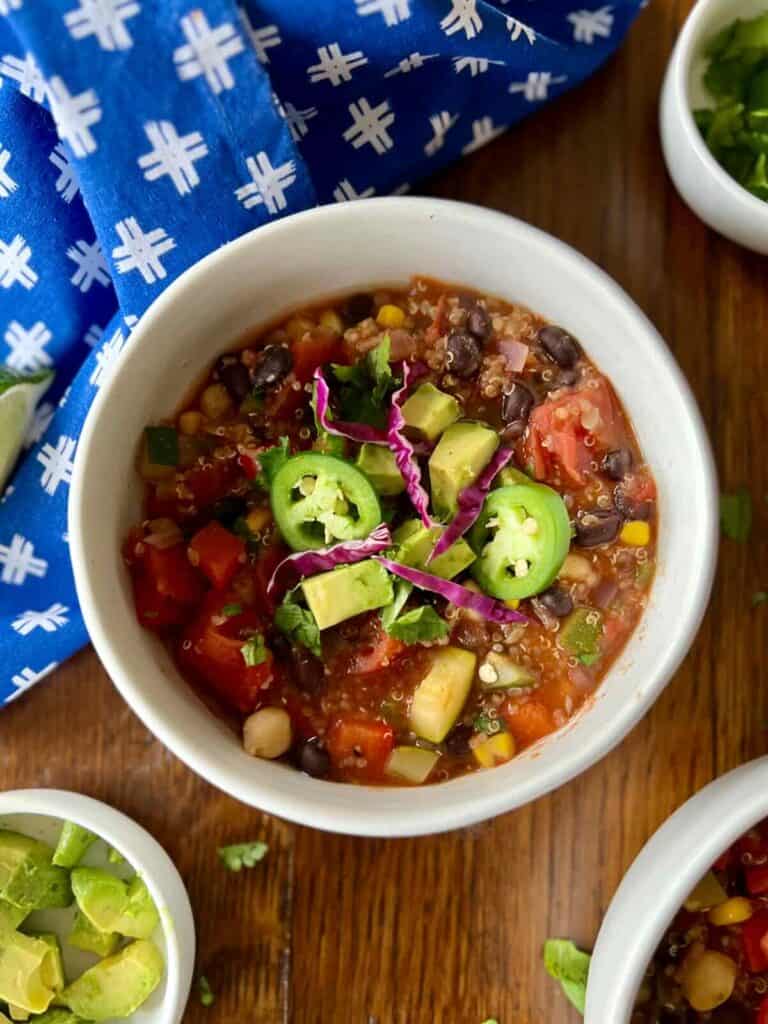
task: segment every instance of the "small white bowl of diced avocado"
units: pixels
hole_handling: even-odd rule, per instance
[[[189,995],[195,955],[194,925],[188,896],[174,864],[156,841],[136,823],[105,804],[79,794],[52,790],[25,790],[0,793],[0,1024],[82,1024],[128,1020],[136,1024],[179,1024]]]

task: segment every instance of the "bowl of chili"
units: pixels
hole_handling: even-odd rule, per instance
[[[768,1016],[768,758],[763,758],[740,767],[710,784],[676,811],[647,843],[623,879],[603,921],[590,966],[585,1018],[586,1024],[648,1024],[666,1020],[697,1024],[765,1024]]]
[[[709,446],[693,397],[666,346],[637,308],[604,273],[554,238],[503,215],[456,203],[414,198],[377,200],[311,211],[256,231],[209,256],[172,285],[145,315],[115,375],[102,387],[82,435],[70,499],[71,544],[78,591],[90,635],[107,670],[134,710],[166,745],[208,780],[253,806],[315,827],[367,835],[411,835],[457,828],[514,808],[566,782],[611,749],[643,714],[671,676],[693,639],[708,599],[716,550],[716,485]]]

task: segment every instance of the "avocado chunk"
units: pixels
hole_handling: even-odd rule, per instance
[[[391,580],[384,568],[376,561],[370,559],[342,567],[306,579],[302,584],[302,589],[308,605],[317,622],[319,629],[323,630],[364,612],[385,606],[391,603],[394,597]]]
[[[600,657],[600,648],[599,643],[603,630],[602,617],[599,611],[586,607],[579,607],[574,610],[562,624],[559,634],[559,642],[562,648],[575,657],[586,666],[594,664]]]
[[[364,443],[361,448],[356,461],[357,466],[369,479],[377,493],[383,496],[395,496],[405,491],[405,482],[397,465],[394,453],[388,448],[378,445]]]
[[[29,1020],[30,1016],[29,1012],[13,1005],[9,1005],[8,1009],[10,1016],[12,1022],[21,1022]]]
[[[424,570],[445,579],[451,579],[466,569],[475,561],[476,555],[464,539],[460,538],[448,549],[427,565],[427,560],[443,531],[441,527],[426,528],[419,520],[413,519],[402,524],[392,537],[399,546],[394,559],[405,565]]]
[[[56,993],[60,992],[65,986],[65,979],[61,947],[58,937],[52,933],[29,932],[31,936],[46,944],[50,950],[50,954],[45,960],[43,966],[43,982]]]
[[[159,916],[145,883],[138,875],[129,884],[99,868],[75,868],[72,872],[72,886],[79,910],[95,929],[102,933],[116,932],[132,938],[147,939],[159,924]]]
[[[27,909],[16,907],[4,900],[0,900],[0,938],[9,932],[15,931],[22,923],[28,915]]]
[[[72,868],[77,866],[89,848],[97,838],[93,833],[73,822],[65,821],[52,860],[53,864],[65,868]]]
[[[62,1008],[52,1008],[41,1016],[36,1016],[33,1024],[89,1024],[85,1020],[68,1009]],[[3,1018],[0,1014],[0,1024],[3,1024]]]
[[[429,671],[416,688],[411,704],[410,723],[412,730],[419,736],[434,743],[441,743],[454,724],[464,706],[475,675],[476,654],[463,649],[449,646],[436,650]]]
[[[490,461],[499,444],[499,437],[491,428],[475,421],[462,421],[449,427],[442,436],[429,459],[429,467],[432,501],[436,516],[449,521],[457,511],[458,496],[465,487],[473,483]]]
[[[69,945],[81,950],[93,953],[101,957],[108,956],[115,952],[119,943],[119,936],[115,931],[107,932],[97,929],[78,907],[71,932],[66,939]]]
[[[76,1014],[88,1021],[100,1022],[114,1018],[128,1017],[142,1005],[163,979],[164,965],[162,955],[153,942],[146,940],[139,940],[132,943],[113,956],[107,957],[85,972],[62,993],[62,1000]]]
[[[460,417],[460,407],[458,401],[452,396],[439,390],[432,383],[424,383],[409,397],[402,407],[406,425],[429,442],[434,441],[453,423]]]
[[[0,1000],[30,1013],[41,1013],[47,1010],[55,994],[50,982],[56,975],[56,957],[48,942],[15,931],[5,936],[0,946]]]
[[[0,899],[27,910],[69,906],[72,898],[68,872],[64,869],[51,864],[53,852],[48,845],[15,832],[4,830],[0,832]]]

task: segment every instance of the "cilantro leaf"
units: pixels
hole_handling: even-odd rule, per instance
[[[387,398],[397,384],[389,363],[391,345],[389,337],[385,336],[379,344],[369,352],[365,360],[359,362],[353,366],[331,365],[331,371],[336,380],[343,386],[338,389],[337,396],[340,418],[344,420],[363,423],[380,428],[385,427],[387,415]]]
[[[207,978],[202,974],[198,979],[198,987],[200,1003],[205,1007],[210,1007],[214,1005],[216,997],[211,988]]]
[[[278,445],[258,454],[261,472],[257,478],[257,483],[265,489],[269,489],[275,476],[290,456],[289,438],[283,435],[279,440]]]
[[[740,543],[745,543],[748,539],[751,531],[752,521],[752,501],[750,493],[745,486],[732,493],[722,493],[720,499],[720,519],[722,532],[727,537]]]
[[[321,453],[344,458],[346,451],[346,443],[345,438],[330,433],[320,424],[317,414],[317,386],[316,383],[313,387],[312,397],[310,402],[317,436],[312,448]]]
[[[758,591],[752,595],[752,608],[757,607],[763,604],[768,604],[768,591]]]
[[[242,656],[247,667],[255,667],[264,663],[267,659],[267,651],[262,634],[256,633],[247,640],[240,648]]]
[[[374,404],[380,405],[384,402],[393,380],[393,376],[390,364],[391,342],[387,334],[377,347],[368,353],[366,364],[369,374],[374,384],[372,396]]]
[[[276,627],[292,641],[305,647],[318,657],[322,657],[320,631],[314,616],[310,610],[296,603],[291,594],[288,594],[275,613],[274,622]]]
[[[550,976],[559,981],[567,998],[582,1015],[585,1010],[586,988],[591,957],[577,948],[572,941],[559,939],[550,939],[545,942],[543,955],[545,967]]]
[[[381,616],[382,625],[386,632],[390,633],[390,628],[399,615],[412,591],[413,585],[405,580],[396,579],[394,589],[394,600],[382,610]]]
[[[449,629],[448,624],[440,617],[432,606],[426,605],[414,609],[400,616],[393,622],[388,630],[389,634],[407,644],[412,644],[440,639],[448,635]]]
[[[254,842],[225,846],[218,849],[218,856],[228,871],[239,872],[244,868],[251,868],[265,857],[268,851],[268,845],[260,840]]]
[[[243,606],[240,604],[235,602],[226,604],[222,608],[222,614],[226,617],[233,617],[241,614],[243,610]]]

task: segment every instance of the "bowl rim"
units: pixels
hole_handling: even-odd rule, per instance
[[[703,42],[699,37],[700,24],[710,9],[724,5],[725,0],[699,0],[688,14],[675,44],[668,72],[673,99],[679,113],[679,123],[685,135],[685,141],[690,147],[704,169],[740,208],[740,212],[745,215],[768,218],[768,203],[753,195],[730,175],[718,162],[705,143],[693,117],[693,109],[688,86],[691,67],[696,55],[695,47]]]
[[[130,865],[145,881],[158,908],[168,906],[173,896],[174,916],[162,912],[160,918],[166,949],[166,993],[158,1014],[158,1024],[180,1024],[189,995],[194,965],[196,942],[194,920],[188,893],[178,870],[160,843],[140,824],[108,804],[77,792],[43,788],[0,791],[0,820],[15,815],[38,816],[61,821],[70,821],[87,829],[123,855]],[[164,883],[158,882],[157,875],[165,875]],[[179,935],[186,936],[186,942],[180,942]]]
[[[600,760],[624,738],[655,701],[688,652],[708,604],[717,553],[717,483],[712,452],[701,415],[687,381],[666,344],[640,308],[608,274],[569,245],[538,228],[500,212],[456,201],[411,196],[371,198],[362,202],[317,207],[255,229],[209,254],[179,277],[156,299],[140,320],[115,372],[98,393],[82,429],[69,496],[70,546],[78,596],[89,635],[106,670],[126,701],[154,734],[192,770],[223,791],[263,811],[303,825],[345,834],[386,837],[426,835],[464,827],[515,809],[565,784]],[[660,652],[652,671],[653,684],[624,703],[611,728],[595,738],[588,747],[538,771],[514,787],[473,797],[473,801],[436,803],[427,810],[411,798],[424,787],[406,787],[399,791],[398,812],[370,809],[362,799],[354,817],[322,797],[325,787],[340,785],[307,778],[301,796],[276,792],[254,775],[249,778],[245,796],[242,774],[220,763],[208,751],[197,748],[154,711],[152,703],[137,691],[112,644],[107,612],[102,613],[94,597],[82,514],[87,486],[88,453],[92,449],[101,416],[114,397],[125,367],[141,361],[142,341],[151,335],[155,321],[190,289],[196,288],[214,266],[234,258],[254,244],[265,245],[279,232],[295,232],[308,222],[364,218],[373,208],[383,209],[390,217],[421,215],[428,220],[441,214],[522,237],[550,252],[554,261],[567,262],[576,273],[590,278],[642,331],[672,381],[689,424],[698,472],[708,499],[700,512],[703,538],[696,574],[672,643]],[[440,784],[441,789],[466,781],[461,779]],[[354,787],[363,793],[372,791],[369,787]]]
[[[686,801],[666,819],[646,842],[624,875],[608,907],[595,944],[590,975],[601,980],[588,984],[585,1024],[602,1024],[607,1018],[619,1024],[628,1024],[634,1001],[644,974],[668,926],[688,895],[724,851],[751,828],[768,816],[768,755],[739,766],[709,783]],[[631,915],[631,927],[623,926],[623,919]],[[627,906],[631,901],[633,913],[627,916]],[[602,970],[603,962],[610,962],[610,969]],[[604,995],[606,989],[610,999],[606,1006]]]

